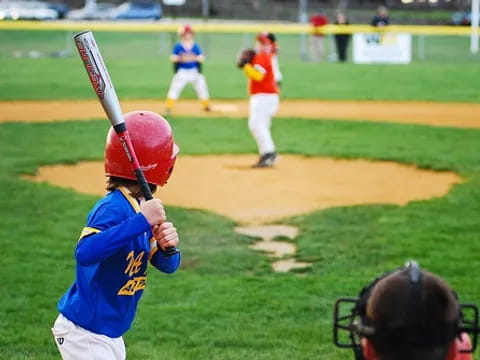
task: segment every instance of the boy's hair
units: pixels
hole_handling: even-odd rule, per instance
[[[367,306],[367,318],[374,323],[378,333],[383,333],[388,336],[374,337],[370,339],[380,360],[445,360],[450,346],[453,342],[460,319],[460,307],[455,294],[447,284],[439,277],[426,271],[422,271],[421,282],[417,288],[410,281],[406,270],[399,270],[378,282],[372,290]],[[446,330],[442,340],[431,341],[440,329]],[[396,329],[402,329],[395,336]],[[410,339],[405,343],[406,338]]]
[[[128,188],[134,198],[139,198],[143,196],[141,189],[137,181],[132,180],[123,178],[110,176],[107,180],[106,186],[106,190],[110,192],[120,187],[124,187]],[[149,187],[153,195],[157,189],[157,185],[152,184],[148,183]]]

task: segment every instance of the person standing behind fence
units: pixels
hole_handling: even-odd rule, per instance
[[[347,51],[348,45],[351,35],[352,34],[346,33],[336,33],[334,36],[338,58],[339,62],[345,62],[347,58]],[[336,16],[335,25],[349,25],[349,22],[345,13],[341,12],[337,12]]]
[[[312,15],[310,19],[310,22],[313,27],[312,33],[310,37],[309,46],[311,60],[315,62],[319,62],[323,60],[325,52],[325,36],[322,31],[322,27],[328,24],[328,17],[320,11]]]
[[[198,97],[201,101],[202,107],[204,111],[211,111],[210,104],[208,87],[204,76],[202,73],[202,64],[205,58],[201,48],[194,40],[194,32],[191,26],[185,25],[180,28],[178,32],[180,40],[174,47],[170,59],[174,65],[174,74],[168,91],[166,103],[166,115],[172,112],[175,102],[179,97],[185,86],[189,83],[193,85]]]
[[[371,25],[377,27],[381,27],[389,25],[390,21],[388,13],[388,9],[386,7],[382,5],[377,8],[377,12],[375,16],[373,17],[371,21]]]

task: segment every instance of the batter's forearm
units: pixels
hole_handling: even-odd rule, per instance
[[[161,251],[157,251],[153,256],[150,261],[152,265],[156,267],[159,270],[165,273],[172,273],[176,271],[180,265],[181,257],[180,252],[172,256],[167,256]]]

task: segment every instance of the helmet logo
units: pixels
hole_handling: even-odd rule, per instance
[[[141,168],[143,171],[147,171],[152,170],[156,168],[158,164],[156,163],[152,164],[149,164],[145,166],[141,166]]]

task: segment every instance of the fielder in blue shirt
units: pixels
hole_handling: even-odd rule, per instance
[[[149,261],[156,269],[168,274],[175,272],[180,265],[180,253],[169,256],[163,251],[168,247],[176,247],[179,241],[176,229],[171,222],[167,222],[164,207],[159,199],[144,201],[129,162],[114,131],[111,129],[107,138],[105,157],[105,168],[107,179],[107,195],[97,202],[89,214],[75,250],[76,268],[76,279],[58,303],[59,315],[52,329],[57,346],[63,359],[83,359],[122,360],[127,357],[122,336],[131,326],[147,280],[147,266]],[[165,185],[172,172],[178,150],[169,124],[160,115],[147,111],[135,111],[125,115],[126,123],[140,163],[153,194],[158,186]]]
[[[172,52],[170,56],[170,60],[173,64],[174,68],[174,75],[171,81],[167,95],[165,114],[170,114],[174,107],[175,103],[178,99],[184,88],[188,83],[192,85],[201,103],[203,111],[211,111],[210,102],[210,96],[206,79],[202,72],[202,65],[205,60],[205,57],[199,44],[195,42],[195,36],[193,28],[189,25],[185,25],[180,28],[178,32],[180,41],[174,45]]]

